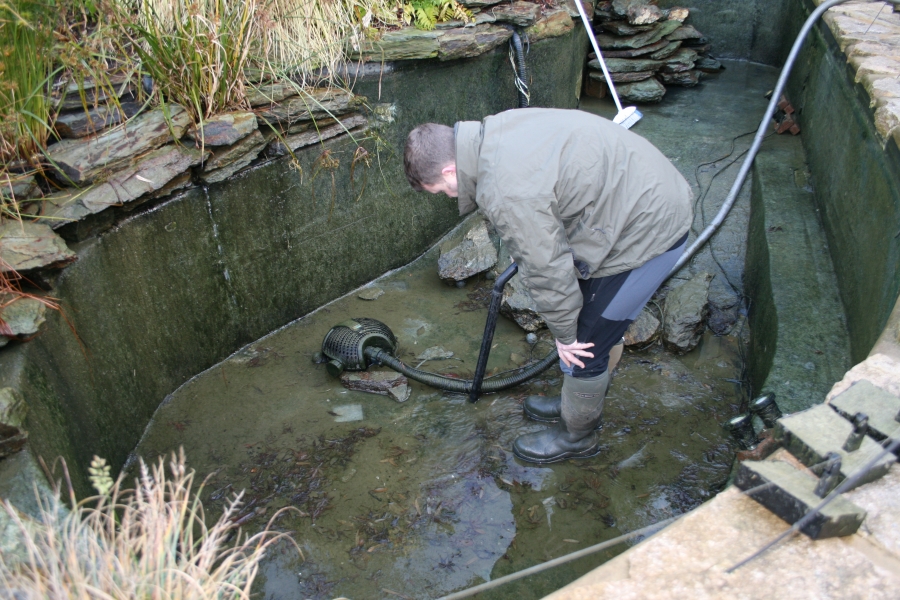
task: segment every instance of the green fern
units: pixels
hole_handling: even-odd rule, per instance
[[[412,0],[401,5],[401,20],[406,24],[412,23],[418,28],[424,30],[433,30],[437,23],[457,19],[469,23],[473,18],[473,14],[455,0]]]

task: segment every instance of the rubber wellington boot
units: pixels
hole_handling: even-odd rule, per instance
[[[555,423],[559,421],[561,409],[561,396],[544,396],[534,395],[526,398],[523,404],[523,410],[526,416],[534,421],[551,423]],[[624,340],[611,349],[608,372],[612,372],[618,363],[624,348]]]
[[[546,430],[521,436],[514,441],[513,453],[523,461],[540,464],[546,464],[574,458],[589,458],[599,453],[600,447],[595,430],[601,418],[605,397],[609,384],[609,370],[600,375],[592,378],[576,378],[565,374],[562,392],[560,423]]]

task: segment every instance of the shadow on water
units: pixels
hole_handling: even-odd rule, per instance
[[[275,528],[292,532],[304,555],[285,544],[269,555],[256,584],[263,598],[434,598],[538,564],[686,511],[712,496],[725,485],[735,453],[720,424],[737,413],[741,402],[739,326],[719,338],[707,332],[699,348],[684,357],[673,356],[656,345],[641,352],[626,352],[614,376],[604,415],[602,454],[595,458],[536,468],[518,461],[509,450],[516,436],[542,428],[522,416],[521,403],[528,394],[558,394],[562,376],[556,367],[520,387],[469,404],[465,397],[411,382],[412,395],[404,404],[387,397],[346,390],[310,359],[329,329],[349,317],[371,317],[385,322],[399,338],[401,359],[415,365],[425,350],[438,345],[454,353],[453,359],[427,361],[422,368],[451,376],[472,377],[485,319],[488,281],[472,281],[462,290],[442,284],[436,276],[437,250],[373,283],[385,293],[372,302],[352,293],[254,343],[182,386],[161,405],[134,454],[149,460],[183,446],[191,466],[202,476],[210,474],[203,496],[207,510],[214,518],[235,492],[246,490],[239,518],[244,531],[257,532],[281,507],[294,507],[275,522]],[[480,597],[525,600],[543,597],[627,548],[620,546],[508,585]],[[507,319],[500,319],[487,372],[511,369],[517,360],[542,357],[551,347],[548,333],[533,347],[526,342],[524,332]],[[757,67],[733,65],[738,74]],[[685,104],[704,98],[697,92]]]

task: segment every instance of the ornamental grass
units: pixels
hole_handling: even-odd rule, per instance
[[[91,479],[101,494],[77,503],[72,496],[68,507],[56,497],[41,500],[40,519],[34,520],[24,517],[7,502],[3,506],[17,528],[24,549],[16,555],[0,555],[0,598],[62,600],[139,598],[176,600],[185,599],[249,599],[252,585],[261,561],[272,544],[290,537],[267,529],[249,538],[237,530],[233,520],[241,503],[239,494],[227,504],[221,517],[211,526],[207,525],[199,493],[192,492],[194,473],[186,469],[184,453],[170,457],[168,475],[162,458],[150,468],[141,460],[139,477],[134,490],[122,490],[120,481],[112,482],[107,466],[95,458],[91,471]]]

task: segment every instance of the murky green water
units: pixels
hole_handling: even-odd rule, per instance
[[[594,459],[545,467],[530,466],[515,459],[510,450],[514,437],[543,427],[522,417],[521,402],[530,393],[558,393],[561,374],[555,367],[536,380],[506,393],[485,396],[474,406],[462,395],[442,392],[411,381],[412,395],[404,404],[382,396],[346,390],[310,359],[329,328],[349,317],[368,316],[390,325],[401,345],[401,358],[414,365],[423,350],[438,344],[463,359],[427,362],[422,368],[469,378],[474,367],[487,310],[479,299],[490,282],[479,281],[459,290],[439,282],[434,250],[415,263],[376,282],[386,293],[373,302],[350,295],[251,345],[178,389],[159,409],[135,453],[148,460],[183,445],[190,465],[202,476],[212,473],[203,496],[208,510],[215,515],[234,492],[246,489],[241,517],[245,531],[258,531],[280,507],[296,507],[276,522],[276,529],[293,531],[305,559],[284,545],[265,562],[258,585],[265,598],[433,598],[554,558],[688,510],[718,491],[726,480],[734,453],[719,424],[738,410],[740,359],[734,337],[705,337],[700,348],[680,359],[656,347],[640,353],[626,353],[615,374],[604,414],[603,452]],[[540,598],[625,548],[621,547],[500,589],[493,597]],[[530,347],[518,326],[501,317],[488,370],[512,368],[511,355],[542,357],[550,347],[547,340]],[[362,408],[362,421],[342,421],[352,404]]]

